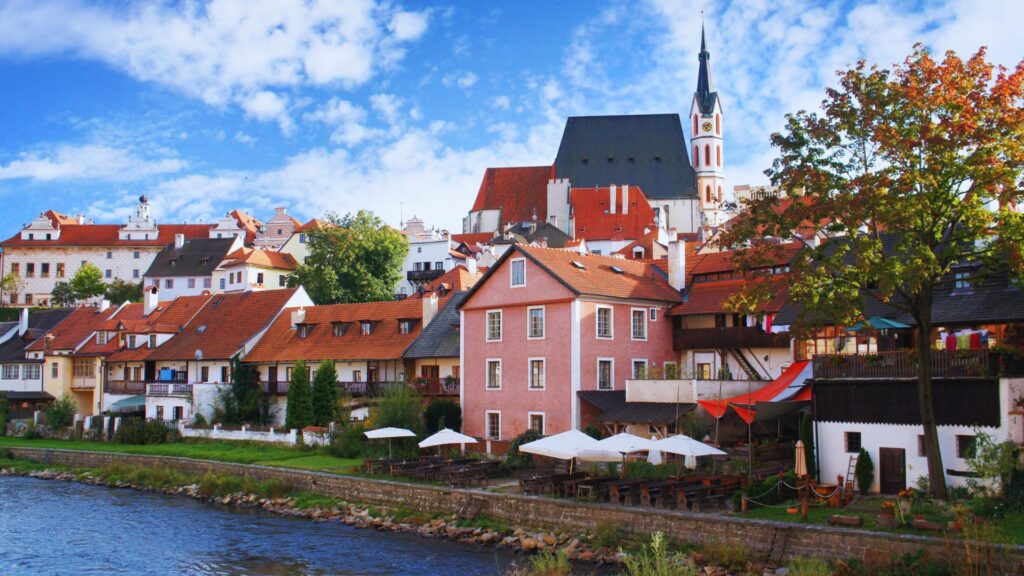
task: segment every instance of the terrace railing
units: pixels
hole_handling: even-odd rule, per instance
[[[788,332],[778,333],[768,333],[757,327],[714,327],[712,328],[678,328],[674,330],[673,341],[675,350],[710,349],[765,348],[789,348],[790,336]]]
[[[411,383],[414,387],[422,396],[458,396],[460,392],[460,380],[456,378],[416,378]]]
[[[106,384],[106,392],[112,394],[116,394],[137,395],[146,393],[146,383],[143,381],[119,380],[108,380]]]
[[[355,381],[339,381],[337,384],[339,392],[346,393],[354,397],[378,397],[383,395],[388,389],[407,385],[402,382],[377,382]],[[265,394],[279,396],[286,396],[290,387],[290,381],[259,381],[260,390]]]
[[[159,383],[151,383],[147,384],[147,395],[152,396],[171,396],[188,395],[192,394],[193,388],[193,384],[183,383],[157,382]]]
[[[912,379],[917,377],[918,355],[914,349],[863,354],[817,355],[813,357],[813,375],[815,379]],[[988,349],[951,351],[939,350],[932,351],[932,378],[991,378],[999,375],[999,362],[992,358]]]

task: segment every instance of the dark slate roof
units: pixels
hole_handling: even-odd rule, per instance
[[[144,276],[150,277],[174,277],[197,276],[210,276],[219,264],[224,260],[235,239],[231,238],[216,238],[214,239],[199,239],[187,240],[181,249],[177,249],[173,243],[166,245],[156,257]]]
[[[593,405],[603,412],[619,408],[625,404],[625,390],[619,391],[582,391],[578,392],[578,396],[582,399]]]
[[[713,85],[711,80],[710,63],[710,54],[706,48],[705,36],[703,27],[702,25],[701,46],[701,50],[699,54],[699,67],[697,88],[695,94],[699,108],[702,114],[709,114],[713,112],[718,95],[713,89]]]
[[[602,422],[615,423],[642,424],[670,424],[675,422],[678,416],[682,416],[694,409],[696,405],[692,403],[678,403],[626,402],[625,391],[582,391],[577,394],[582,399],[593,405],[604,413],[597,419]]]
[[[411,359],[418,358],[456,357],[460,356],[459,341],[460,332],[457,328],[460,318],[458,307],[469,292],[463,291],[452,294],[433,320],[427,326],[423,328],[419,335],[405,351],[402,357]]]
[[[587,116],[568,118],[555,162],[556,177],[569,179],[573,187],[601,187],[625,184],[640,186],[649,199],[692,198],[696,195],[695,175],[689,159],[679,114],[651,114],[653,115]]]
[[[0,390],[0,396],[4,397],[11,401],[45,400],[56,400],[53,396],[47,392],[43,391],[4,391]]]
[[[550,248],[563,248],[568,241],[573,239],[560,229],[549,223],[539,223],[534,231],[528,231],[532,224],[528,222],[521,225],[513,229],[513,234],[515,238],[519,243],[526,244],[543,239],[546,241],[546,246]]]
[[[46,333],[74,311],[72,307],[51,310],[33,311],[29,313],[29,330],[24,337],[19,337],[16,333],[8,340],[0,344],[0,361],[9,362],[17,361],[38,363],[40,360],[26,360],[25,355],[25,348],[40,336]],[[0,324],[0,334],[6,333],[10,329],[17,326],[18,322]]]

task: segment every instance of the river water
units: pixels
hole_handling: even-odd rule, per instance
[[[428,576],[433,575],[504,575],[512,561],[524,558],[507,552],[409,535],[354,528],[335,523],[316,523],[259,512],[228,509],[186,498],[74,483],[18,477],[0,477],[0,575],[96,574],[143,575],[183,574],[188,575],[298,575],[347,574]]]

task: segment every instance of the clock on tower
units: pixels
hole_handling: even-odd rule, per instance
[[[711,122],[707,121],[706,121],[702,124],[702,128],[704,132],[710,132],[712,128],[712,126]]]

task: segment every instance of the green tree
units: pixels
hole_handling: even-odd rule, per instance
[[[828,89],[821,114],[801,112],[787,116],[784,132],[771,135],[779,155],[766,173],[795,200],[780,204],[772,198],[747,203],[746,213],[724,237],[725,244],[753,246],[736,260],[747,267],[763,261],[779,244],[756,241],[767,236],[805,241],[809,250],[790,264],[789,297],[804,308],[796,331],[806,333],[825,322],[848,326],[862,320],[868,299],[880,301],[913,317],[918,345],[917,381],[919,410],[923,426],[932,496],[946,498],[946,484],[936,426],[932,380],[932,304],[937,287],[966,263],[1005,266],[1001,273],[1020,274],[1024,265],[1019,246],[1024,239],[1024,214],[1013,210],[1024,199],[1024,61],[1011,73],[986,62],[984,48],[965,62],[949,51],[940,63],[918,44],[913,54],[890,71],[861,63],[839,74],[839,87]],[[761,282],[732,303],[741,311],[762,300],[772,288],[769,282]],[[820,247],[809,239],[825,237]]]
[[[118,305],[126,302],[141,302],[143,297],[143,288],[142,283],[134,283],[120,279],[116,279],[108,285],[106,291],[106,298],[111,302]]]
[[[18,275],[12,273],[8,273],[0,278],[0,291],[5,295],[17,295],[25,286],[25,281]],[[2,298],[0,301],[0,305],[1,305],[11,302],[10,298]]]
[[[855,466],[854,475],[856,479],[858,488],[861,494],[867,494],[869,491],[874,481],[874,465],[869,453],[865,449],[861,448]]]
[[[66,427],[71,425],[78,410],[76,400],[71,396],[66,394],[61,398],[53,401],[45,411],[47,424],[54,429]]]
[[[328,426],[330,422],[335,421],[339,413],[339,398],[337,380],[337,374],[333,362],[323,362],[319,366],[314,376],[314,381],[312,389],[313,423],[318,426]]]
[[[287,396],[287,401],[285,425],[288,429],[295,429],[300,430],[312,424],[314,419],[314,410],[308,370],[304,361],[298,360],[293,368]]]
[[[70,284],[76,296],[76,300],[86,300],[106,294],[107,286],[103,280],[103,274],[99,268],[93,264],[87,262],[79,268],[70,280]]]
[[[77,299],[75,291],[68,282],[61,281],[56,283],[51,293],[51,301],[54,306],[61,307],[68,307],[74,305]]]
[[[408,243],[404,236],[371,212],[361,211],[341,218],[330,212],[326,217],[327,225],[307,232],[308,257],[289,278],[290,287],[303,286],[317,304],[390,300],[394,297],[395,286],[401,277],[401,267],[408,250]]]
[[[260,392],[257,385],[257,376],[255,370],[252,366],[244,364],[236,357],[231,360],[231,381],[229,385],[220,389],[216,406],[214,408],[214,415],[213,422],[232,425],[253,423],[264,424],[269,421],[269,405],[267,400]]]
[[[439,399],[430,403],[425,411],[424,416],[427,433],[431,434],[435,433],[444,428],[448,428],[457,432],[461,432],[462,416],[462,412],[458,403],[448,399]]]
[[[394,427],[407,429],[412,431],[419,437],[423,437],[425,429],[422,404],[420,395],[409,386],[396,386],[387,388],[383,395],[371,409],[370,419],[375,428]],[[416,451],[416,438],[399,438],[392,441],[395,453],[410,453]]]
[[[5,436],[10,413],[10,407],[9,402],[6,397],[0,395],[0,436]]]

